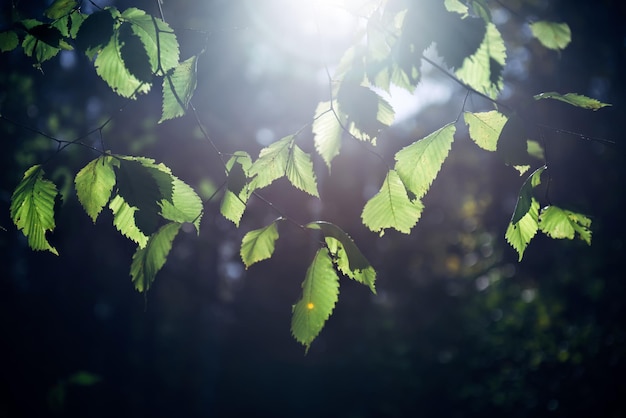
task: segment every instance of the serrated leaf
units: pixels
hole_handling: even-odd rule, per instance
[[[107,45],[111,42],[115,29],[120,25],[114,20],[120,16],[119,12],[114,8],[106,8],[103,10],[95,12],[89,15],[81,25],[76,36],[76,44],[77,48],[83,51],[91,59]]]
[[[330,170],[332,161],[340,152],[343,129],[334,112],[333,112],[329,101],[319,103],[316,109],[312,129],[315,147],[318,152]],[[334,106],[336,107],[336,101]]]
[[[526,214],[530,210],[533,198],[532,197],[532,190],[541,183],[541,174],[548,167],[544,165],[533,172],[525,181],[521,187],[515,209],[511,220],[511,224],[517,224]]]
[[[395,158],[396,162],[395,169],[407,190],[420,199],[425,195],[441,168],[450,151],[456,129],[454,124],[448,124],[424,138],[415,142],[410,145],[405,147],[396,153]]]
[[[230,190],[226,190],[221,202],[220,207],[220,213],[227,219],[234,223],[238,227],[244,212],[245,212],[247,200],[243,202],[240,197],[236,195]]]
[[[172,243],[179,231],[181,224],[177,223],[170,223],[163,226],[151,236],[146,244],[143,248],[138,248],[133,256],[130,272],[134,286],[140,292],[144,292],[148,290],[152,284],[156,275],[165,263],[172,247]]]
[[[555,92],[546,92],[534,96],[534,100],[547,99],[552,99],[561,101],[577,107],[588,109],[595,111],[601,108],[611,105],[586,96],[574,93],[567,93],[563,95]]]
[[[469,86],[480,92],[485,94],[491,98],[495,99],[503,87],[501,72],[505,64],[506,58],[506,48],[502,37],[498,29],[493,23],[489,22],[487,28],[484,39],[475,53],[464,60],[462,66],[456,72],[457,77]]]
[[[44,13],[48,18],[53,19],[58,19],[70,13],[70,12],[78,7],[78,3],[74,0],[55,0],[46,10]]]
[[[408,234],[420,218],[423,209],[423,205],[419,199],[411,201],[408,196],[407,191],[403,183],[398,174],[395,170],[390,170],[387,175],[379,192],[367,202],[361,215],[364,225],[374,232],[380,232],[381,237],[384,233],[384,229],[393,228],[403,233]]]
[[[551,238],[558,239],[574,239],[577,232],[579,238],[591,246],[591,229],[590,231],[591,220],[584,215],[559,208],[555,206],[548,206],[542,210],[539,219],[539,229]]]
[[[135,213],[138,209],[129,205],[120,195],[115,195],[108,204],[113,214],[113,224],[120,233],[138,244],[140,248],[144,248],[148,241],[149,237],[145,234],[137,227],[135,219]]]
[[[198,234],[203,211],[203,204],[201,199],[192,187],[176,177],[172,175],[172,194],[171,199],[164,199],[159,203],[161,208],[161,216],[168,220],[181,223],[192,223],[195,227]]]
[[[128,72],[141,82],[150,83],[152,78],[152,70],[149,58],[141,39],[136,35],[132,29],[132,25],[127,22],[123,22],[119,27],[117,35],[120,46],[120,56]]]
[[[346,127],[351,134],[358,139],[375,144],[380,131],[392,124],[395,116],[393,109],[390,104],[374,91],[369,88],[350,81],[344,80],[341,85],[337,94],[337,101],[339,110],[346,118]]]
[[[47,250],[58,256],[58,251],[50,245],[45,236],[47,231],[53,231],[55,227],[54,214],[54,203],[58,192],[55,185],[51,181],[44,179],[44,172],[40,165],[34,165],[27,170],[11,197],[10,215],[15,225],[27,237],[30,248],[34,250]]]
[[[37,67],[43,62],[52,58],[57,55],[60,50],[60,44],[62,36],[58,29],[33,19],[27,19],[20,22],[26,28],[27,32],[22,43],[22,47],[26,56],[33,58],[36,62]]]
[[[81,12],[77,9],[72,12],[57,19],[51,25],[58,29],[63,36],[67,38],[75,39],[82,24],[85,20],[86,16],[80,13]]]
[[[307,351],[314,340],[319,334],[327,320],[330,316],[338,299],[339,287],[339,280],[327,248],[321,248],[317,252],[306,273],[305,279],[302,284],[302,297],[293,307],[293,314],[291,324],[291,332],[295,339],[306,347]]]
[[[169,71],[177,66],[179,61],[179,45],[175,33],[167,23],[156,17],[148,14],[142,10],[135,8],[128,8],[121,15],[122,19],[132,24],[131,27],[133,31],[141,40],[144,46],[150,61],[152,72],[158,76],[164,75]]]
[[[252,165],[250,156],[246,152],[238,151],[226,162],[227,178],[227,187],[220,206],[220,211],[223,216],[238,226],[241,219],[246,208],[247,202],[253,190],[253,186],[248,185],[246,182]]]
[[[317,186],[316,177],[313,168],[313,164],[309,154],[304,152],[299,146],[294,143],[291,148],[289,154],[286,167],[286,175],[288,179],[294,187],[316,197],[319,197]]]
[[[254,188],[259,189],[268,186],[275,180],[285,175],[291,147],[293,145],[294,135],[289,135],[273,143],[267,147],[262,149],[257,160],[251,166],[248,174],[250,178],[254,177]]]
[[[14,31],[5,31],[0,33],[0,52],[8,52],[14,50],[19,44],[19,39],[17,35]]]
[[[104,206],[109,202],[113,187],[116,181],[115,172],[113,168],[113,157],[106,155],[96,158],[90,162],[78,172],[75,178],[75,186],[78,199],[88,215],[94,223]]]
[[[272,257],[275,249],[275,242],[279,237],[276,222],[272,222],[272,223],[262,228],[250,231],[244,235],[241,245],[240,252],[241,257],[246,269],[255,263]]]
[[[507,120],[506,116],[495,110],[491,111],[478,113],[466,112],[464,114],[465,123],[468,125],[470,138],[480,147],[488,151],[496,151],[498,139],[503,128]]]
[[[336,265],[341,272],[350,278],[356,281],[367,285],[374,294],[376,293],[375,288],[376,272],[369,262],[356,245],[351,237],[336,225],[328,222],[320,221],[316,221],[306,225],[307,228],[316,229],[320,230],[324,235],[328,248],[335,258]]]
[[[519,261],[521,261],[525,250],[532,238],[536,235],[538,228],[539,203],[533,198],[531,198],[531,206],[525,215],[515,224],[509,223],[505,236],[508,243],[519,253]]]
[[[539,21],[530,24],[531,31],[533,35],[544,47],[555,50],[564,50],[571,41],[571,31],[569,27],[566,23],[560,23],[544,21]]]
[[[198,56],[195,55],[179,64],[171,74],[167,73],[163,79],[162,93],[163,91],[162,114],[159,123],[178,117],[183,116],[193,95],[197,85],[197,66]]]

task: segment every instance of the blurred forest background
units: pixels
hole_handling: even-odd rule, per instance
[[[275,257],[245,270],[238,255],[241,236],[278,216],[261,201],[253,199],[239,229],[220,216],[218,201],[206,204],[200,237],[192,233],[178,235],[169,259],[146,299],[134,290],[128,273],[134,245],[116,232],[105,212],[94,226],[71,194],[60,207],[51,241],[61,255],[31,251],[9,218],[10,196],[27,167],[52,157],[57,145],[31,129],[71,139],[113,118],[101,132],[107,150],[156,158],[207,198],[224,179],[223,168],[191,116],[160,124],[159,89],[130,103],[112,93],[83,55],[66,50],[39,70],[19,51],[0,55],[0,113],[20,125],[0,120],[0,227],[0,298],[1,366],[0,379],[0,417],[68,416],[95,417],[115,416],[428,417],[626,417],[626,343],[624,261],[625,156],[622,136],[626,129],[626,5],[619,0],[503,0],[492,2],[510,49],[502,101],[515,108],[533,94],[546,91],[578,92],[614,105],[594,113],[555,102],[541,103],[529,117],[542,124],[616,142],[614,146],[553,130],[544,131],[550,177],[549,201],[592,217],[593,241],[590,248],[581,241],[556,241],[537,235],[520,263],[504,237],[523,177],[459,132],[450,156],[424,201],[426,209],[411,236],[388,231],[381,239],[361,225],[360,215],[364,202],[376,192],[387,168],[362,145],[347,140],[330,176],[318,156],[315,160],[322,201],[316,201],[280,182],[261,193],[285,213],[302,223],[321,218],[338,224],[352,236],[379,273],[376,296],[354,283],[343,279],[337,309],[307,355],[289,333],[291,307],[300,295],[300,284],[317,245],[296,229],[282,224]],[[264,145],[294,132],[311,120],[317,101],[329,99],[324,62],[334,63],[350,42],[351,26],[330,20],[316,29],[307,8],[285,0],[164,1],[164,17],[178,33],[184,59],[204,47],[194,105],[220,151],[246,150],[255,157]],[[397,149],[455,119],[464,102],[465,90],[432,68],[424,67],[425,79],[416,96],[391,101],[403,117],[379,140],[376,150],[389,162]],[[572,44],[562,53],[546,50],[530,38],[525,21],[534,18],[568,22],[572,30]],[[56,156],[46,173],[62,186],[95,155],[84,148],[71,147]],[[67,384],[61,400],[58,383],[82,370],[101,378],[95,385]],[[97,1],[98,6],[138,7],[158,16],[156,1]],[[49,3],[23,0],[16,5],[30,16],[40,15]],[[9,25],[12,4],[3,1],[0,25]],[[307,152],[314,152],[309,132],[299,143]],[[486,105],[473,95],[476,108]]]

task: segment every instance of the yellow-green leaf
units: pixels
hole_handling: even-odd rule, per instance
[[[539,219],[539,227],[542,232],[554,239],[574,239],[576,232],[578,236],[589,245],[591,245],[591,220],[584,215],[559,208],[555,206],[549,206],[542,209]]]
[[[240,255],[245,266],[248,268],[253,264],[260,261],[271,258],[275,248],[275,242],[279,237],[276,222],[272,222],[272,223],[262,228],[250,231],[244,235],[241,245]]]
[[[334,112],[333,112],[329,101],[319,103],[315,112],[315,116],[312,127],[314,138],[315,148],[322,158],[330,170],[332,160],[340,153],[343,129]],[[336,101],[334,106],[336,110]]]
[[[544,21],[539,21],[530,24],[531,31],[534,37],[537,38],[544,47],[555,50],[564,50],[571,41],[571,31],[569,27],[566,23],[560,23]]]
[[[96,158],[90,162],[78,172],[75,178],[75,186],[78,199],[83,207],[94,223],[102,209],[110,200],[112,190],[116,180],[115,172],[113,168],[113,157],[106,155]]]
[[[464,119],[466,124],[468,125],[470,138],[480,147],[488,151],[496,151],[498,139],[503,128],[507,120],[506,116],[495,110],[491,111],[475,113],[469,112],[464,112]]]
[[[509,223],[505,236],[507,241],[518,253],[520,262],[522,260],[523,254],[531,239],[536,235],[538,228],[539,204],[533,197],[531,200],[531,206],[524,216],[516,224]]]
[[[114,215],[113,223],[117,230],[125,236],[138,244],[140,248],[144,247],[148,241],[149,237],[136,226],[135,213],[138,209],[129,205],[120,195],[116,195],[109,203],[109,207]]]
[[[162,115],[159,123],[184,115],[195,90],[197,85],[197,66],[198,56],[194,55],[177,66],[171,74],[167,73],[163,79],[162,92],[163,96],[162,107]]]
[[[561,101],[577,107],[588,109],[595,111],[601,108],[612,105],[605,103],[601,102],[596,99],[590,98],[586,96],[574,93],[567,93],[563,95],[555,92],[546,92],[534,96],[534,100],[547,99],[552,99]]]
[[[134,286],[140,292],[148,291],[156,275],[165,263],[172,247],[172,243],[179,231],[181,224],[177,223],[169,223],[160,228],[157,232],[151,235],[144,248],[139,247],[133,256],[130,272]]]

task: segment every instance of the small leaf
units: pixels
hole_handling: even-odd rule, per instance
[[[55,0],[46,10],[44,13],[48,18],[53,19],[58,19],[69,14],[78,7],[78,3],[74,0]]]
[[[464,114],[465,123],[468,125],[470,138],[480,147],[488,151],[496,151],[498,139],[507,120],[507,117],[495,110],[491,111],[478,113],[466,112]]]
[[[387,175],[379,192],[367,202],[361,215],[364,225],[374,232],[379,232],[382,237],[386,228],[393,228],[403,233],[408,234],[420,218],[423,206],[420,200],[411,201],[407,195],[407,191],[403,183],[398,174],[395,170],[390,170]]]
[[[548,206],[542,210],[539,219],[539,229],[547,235],[555,239],[574,239],[576,232],[581,239],[591,246],[591,220],[587,217],[581,214],[562,209],[555,206]]]
[[[532,202],[532,190],[541,183],[541,174],[548,167],[544,165],[533,172],[524,182],[520,190],[517,203],[511,220],[511,224],[517,224],[526,214],[530,209]]]
[[[519,253],[519,261],[522,261],[523,254],[530,241],[537,234],[538,226],[539,204],[533,197],[531,200],[531,205],[527,213],[515,224],[509,223],[505,236],[507,242]]]
[[[144,248],[139,247],[133,256],[130,272],[135,289],[141,292],[148,291],[156,275],[165,263],[172,247],[172,243],[179,231],[181,224],[177,223],[169,223],[162,227],[150,237]]]
[[[279,237],[276,222],[272,222],[272,223],[262,228],[250,231],[244,235],[241,245],[240,255],[247,270],[253,264],[263,260],[271,258],[274,252],[275,246],[275,242]]]
[[[114,215],[113,223],[117,230],[125,236],[138,244],[140,248],[144,248],[148,241],[149,237],[145,234],[137,227],[135,219],[135,213],[138,209],[129,205],[120,195],[116,195],[109,203],[109,207]]]
[[[571,41],[571,31],[569,27],[566,23],[559,23],[544,21],[540,21],[530,24],[530,26],[533,36],[539,40],[539,41],[544,47],[555,50],[564,50]]]
[[[334,112],[332,111],[330,102],[320,102],[317,107],[312,127],[314,138],[315,148],[322,158],[330,170],[332,160],[340,153],[343,129]],[[335,108],[336,110],[336,101]]]
[[[447,157],[454,139],[454,134],[456,130],[454,124],[448,124],[424,138],[415,142],[410,145],[405,147],[396,153],[395,158],[396,162],[395,169],[409,192],[413,193],[419,200],[425,195],[440,170],[443,163]]]
[[[47,231],[53,231],[55,227],[54,214],[54,207],[55,199],[58,193],[55,184],[43,178],[44,172],[40,165],[34,165],[27,170],[13,193],[11,198],[10,215],[15,225],[27,237],[29,246],[34,250],[47,250],[58,256],[57,250],[49,244],[45,236]]]
[[[5,31],[0,33],[0,52],[8,52],[14,50],[19,44],[19,39],[17,35],[14,31]]]
[[[335,270],[330,256],[326,248],[321,248],[317,252],[307,271],[305,279],[302,285],[302,297],[293,307],[293,313],[291,325],[291,332],[295,339],[306,347],[307,352],[313,341],[319,334],[327,320],[330,316],[338,299],[339,287],[339,279]]]
[[[563,95],[555,92],[546,92],[534,96],[534,100],[547,99],[553,99],[561,101],[577,107],[588,109],[595,111],[599,109],[607,106],[611,106],[610,104],[604,103],[592,98],[582,95],[574,93],[567,93]]]
[[[316,197],[319,197],[317,186],[316,177],[313,169],[313,165],[309,154],[304,152],[303,150],[294,143],[291,148],[289,154],[286,167],[286,175],[288,179],[294,187]]]
[[[196,88],[197,84],[197,66],[198,56],[194,55],[177,66],[172,73],[167,73],[163,79],[162,93],[163,91],[162,114],[159,123],[182,116],[184,115]]]
[[[116,178],[113,166],[113,157],[107,155],[94,159],[79,171],[75,178],[75,183],[77,196],[81,204],[94,223],[102,209],[109,201]]]

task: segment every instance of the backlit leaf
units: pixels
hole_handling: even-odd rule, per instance
[[[582,95],[574,93],[567,93],[563,95],[555,92],[546,92],[534,96],[535,100],[546,99],[552,99],[561,101],[577,107],[593,110],[595,111],[599,109],[607,106],[611,106],[610,104],[604,103],[592,98]]]
[[[379,192],[367,202],[361,215],[364,225],[374,232],[380,232],[380,236],[384,234],[384,230],[388,228],[394,228],[400,232],[408,234],[420,218],[423,209],[423,205],[419,199],[411,201],[408,196],[407,191],[403,183],[398,174],[395,170],[390,170],[387,175]]]
[[[542,232],[554,239],[574,239],[576,232],[580,238],[591,246],[591,220],[587,217],[581,214],[562,209],[555,206],[549,206],[542,209],[539,219],[539,227]]]
[[[532,200],[532,190],[541,183],[541,174],[548,167],[544,165],[533,172],[526,180],[523,184],[520,190],[517,203],[511,220],[511,224],[515,224],[521,220],[531,208]]]
[[[394,119],[394,111],[390,104],[375,92],[369,88],[350,81],[343,81],[337,95],[337,101],[339,110],[346,118],[346,127],[353,136],[361,140],[370,142],[374,145],[377,137],[382,129],[392,124]]]
[[[294,135],[289,135],[273,143],[267,147],[262,149],[257,160],[251,166],[249,172],[249,177],[254,177],[254,188],[259,189],[268,186],[275,180],[285,175],[291,146],[294,140]]]
[[[299,146],[294,143],[291,148],[287,162],[286,169],[286,175],[288,179],[294,187],[316,197],[319,197],[317,186],[316,177],[313,169],[313,165],[309,154],[304,152]]]
[[[524,216],[515,224],[509,223],[505,236],[508,243],[519,253],[519,261],[522,261],[523,254],[531,239],[536,235],[538,228],[539,204],[534,198],[531,198],[531,206]]]
[[[537,38],[544,47],[555,50],[563,50],[571,41],[571,31],[569,27],[566,23],[559,23],[544,21],[539,21],[530,24],[531,31],[534,37]]]
[[[456,129],[454,124],[448,124],[424,138],[415,142],[410,145],[405,147],[396,153],[395,158],[396,162],[395,169],[407,189],[420,200],[425,195],[437,175],[451,148]]]
[[[27,237],[30,248],[34,250],[47,250],[58,256],[57,250],[46,240],[46,232],[54,230],[55,226],[54,215],[54,202],[58,193],[55,184],[43,178],[44,172],[40,165],[34,165],[27,170],[11,197],[10,215],[15,225]]]
[[[317,337],[333,310],[338,299],[339,287],[339,279],[335,270],[330,256],[326,248],[321,248],[317,252],[306,273],[306,277],[302,284],[302,297],[293,307],[293,314],[291,324],[291,332],[295,339],[306,347],[307,352],[313,340]]]
[[[317,107],[312,127],[314,138],[315,148],[322,158],[330,170],[332,160],[339,154],[340,150],[343,130],[341,125],[331,108],[330,102],[320,102]],[[336,110],[336,101],[335,108]]]
[[[46,10],[44,13],[48,18],[53,19],[58,19],[68,14],[73,10],[78,7],[78,3],[74,0],[55,0]]]
[[[199,234],[199,229],[203,211],[203,204],[201,199],[192,187],[176,177],[172,175],[172,183],[173,189],[171,199],[164,198],[160,203],[162,217],[168,220],[180,223],[188,222],[193,224]]]
[[[444,2],[445,6],[448,11],[457,13],[465,17],[468,15],[468,7],[459,0],[445,0]]]
[[[272,257],[275,247],[275,242],[279,237],[276,222],[273,222],[265,227],[247,232],[244,236],[241,244],[240,255],[245,266],[248,268],[255,263]]]
[[[250,156],[247,153],[239,151],[233,155],[226,164],[227,176],[227,187],[220,206],[220,211],[223,216],[238,226],[241,219],[245,211],[248,200],[253,189],[246,183],[246,179],[250,176],[250,171],[252,167]]]
[[[116,180],[115,172],[113,168],[113,157],[107,155],[96,158],[90,162],[78,172],[75,178],[75,186],[78,199],[85,210],[94,223],[102,209],[109,201],[111,196],[112,190]]]
[[[91,59],[107,45],[111,42],[115,29],[120,25],[115,21],[121,14],[114,8],[107,8],[90,14],[81,25],[76,36],[76,44],[77,48],[83,51]]]
[[[43,62],[56,56],[61,49],[61,42],[63,38],[59,30],[49,25],[33,19],[26,19],[21,22],[27,30],[27,33],[22,41],[22,45],[25,55],[32,58],[36,61],[36,66],[38,66]]]
[[[138,248],[133,256],[130,272],[134,286],[140,292],[148,291],[156,275],[165,263],[172,247],[172,243],[179,231],[181,224],[177,223],[169,223],[160,228],[157,232],[151,235],[145,246]]]
[[[194,55],[177,66],[171,74],[167,73],[163,79],[162,94],[163,92],[162,115],[159,123],[184,115],[195,90],[197,83],[197,64],[198,56]]]
[[[109,207],[113,214],[113,224],[120,233],[138,244],[140,248],[144,247],[148,241],[149,237],[145,234],[137,227],[135,219],[135,213],[138,209],[129,205],[120,195],[116,195],[109,203]]]
[[[503,127],[507,120],[507,117],[495,110],[491,111],[478,113],[466,112],[464,114],[464,118],[465,122],[468,126],[471,139],[480,147],[488,151],[496,151],[498,139]]]

